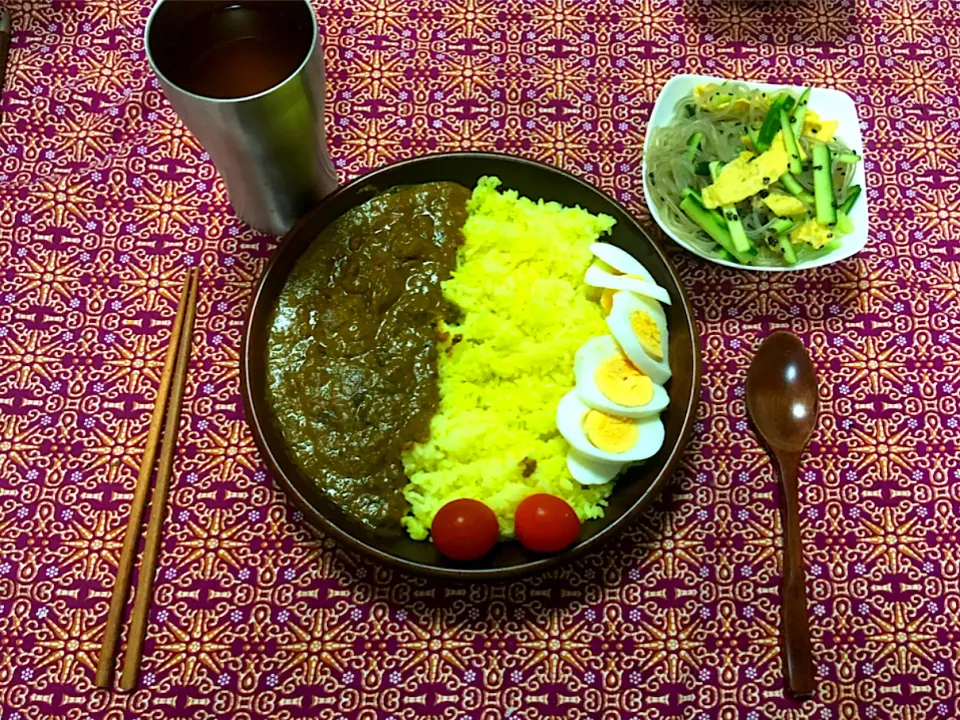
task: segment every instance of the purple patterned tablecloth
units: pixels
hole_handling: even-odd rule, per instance
[[[646,119],[659,88],[675,73],[690,72],[837,87],[856,98],[865,134],[873,227],[868,248],[854,259],[804,274],[765,275],[726,271],[676,251],[676,261],[695,304],[703,341],[703,395],[695,434],[669,492],[619,542],[578,565],[518,583],[459,587],[395,574],[310,534],[265,471],[245,422],[238,388],[238,351],[246,304],[275,240],[251,232],[233,215],[214,167],[163,98],[146,66],[142,44],[147,0],[12,0],[16,29],[0,128],[0,715],[4,720],[118,718],[458,718],[913,719],[960,717],[960,459],[958,455],[960,204],[958,200],[960,13],[952,0],[798,0],[776,4],[681,0],[456,0],[315,0],[327,45],[330,143],[342,181],[394,160],[437,150],[494,149],[552,162],[590,181],[644,216],[639,171]],[[197,338],[139,692],[129,695],[99,691],[91,684],[125,523],[179,286],[189,265],[203,268]],[[742,380],[758,341],[774,328],[790,328],[806,339],[822,378],[822,420],[802,472],[802,520],[818,692],[803,706],[784,699],[778,650],[779,522],[775,476],[746,421]]]

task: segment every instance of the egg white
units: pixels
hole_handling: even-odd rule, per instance
[[[590,250],[593,255],[611,267],[625,275],[633,275],[641,278],[649,283],[656,284],[655,280],[646,268],[628,252],[610,243],[597,242],[590,245]]]
[[[664,426],[658,417],[654,417],[635,420],[639,433],[638,440],[633,447],[623,453],[610,453],[599,449],[588,440],[583,429],[584,415],[592,409],[582,402],[574,389],[566,394],[557,405],[557,424],[560,432],[576,451],[594,461],[604,463],[628,463],[647,459],[656,453],[664,442]]]
[[[654,300],[626,291],[615,292],[611,310],[606,319],[609,329],[627,356],[641,371],[650,376],[654,383],[661,385],[667,382],[671,376],[668,349],[669,343],[668,331],[665,313],[659,303]],[[643,348],[632,327],[629,315],[638,310],[647,313],[653,320],[660,331],[662,360],[657,360],[649,355]]]
[[[595,265],[586,270],[585,283],[590,286],[618,290],[626,290],[655,299],[666,304],[672,304],[668,291],[657,284],[623,275],[614,275]]]
[[[593,485],[604,484],[614,479],[623,469],[626,463],[614,463],[598,462],[571,448],[567,455],[567,466],[575,480],[584,485]]]
[[[620,348],[613,336],[606,335],[589,340],[575,354],[574,369],[576,380],[576,392],[583,403],[592,408],[625,418],[638,419],[656,415],[669,405],[669,395],[663,387],[653,383],[653,396],[648,404],[640,406],[626,406],[618,404],[605,396],[596,385],[595,376],[598,365],[605,360],[621,352]]]

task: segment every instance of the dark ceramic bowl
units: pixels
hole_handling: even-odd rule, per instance
[[[694,422],[700,387],[699,341],[693,312],[676,272],[662,250],[623,207],[587,183],[557,169],[532,161],[496,154],[460,153],[426,156],[397,163],[372,172],[339,189],[303,218],[284,238],[261,277],[252,301],[243,339],[241,377],[243,397],[252,433],[276,481],[315,527],[368,556],[410,572],[463,580],[514,577],[568,562],[610,540],[636,519],[661,491],[677,464]],[[586,522],[576,543],[562,553],[547,556],[531,553],[515,542],[500,543],[481,561],[460,564],[439,554],[430,542],[416,542],[408,538],[382,538],[350,519],[297,470],[273,424],[266,391],[265,352],[270,312],[297,259],[327,225],[351,208],[394,186],[444,180],[472,187],[485,175],[499,176],[505,187],[535,199],[543,198],[613,216],[617,222],[609,241],[632,253],[668,291],[673,301],[666,309],[670,336],[670,359],[673,375],[667,387],[672,402],[661,416],[665,426],[665,442],[657,455],[618,478],[603,519]]]

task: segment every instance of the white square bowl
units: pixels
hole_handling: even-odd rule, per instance
[[[804,87],[747,82],[710,76],[685,74],[673,77],[662,89],[655,103],[647,128],[642,169],[642,178],[644,194],[651,215],[666,235],[683,248],[714,263],[737,269],[779,272],[802,270],[831,264],[855,255],[866,245],[869,232],[869,214],[864,161],[857,162],[852,183],[862,186],[862,193],[850,215],[855,231],[842,237],[840,248],[824,256],[791,266],[775,267],[757,267],[712,257],[682,240],[664,224],[651,196],[646,180],[647,174],[646,156],[653,129],[670,124],[673,119],[675,106],[685,97],[690,96],[698,85],[733,81],[768,91],[792,90],[799,94]],[[865,158],[860,123],[854,101],[848,94],[834,89],[812,88],[808,107],[825,119],[839,120],[837,135],[861,158]]]

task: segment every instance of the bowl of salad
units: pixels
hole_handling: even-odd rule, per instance
[[[737,82],[709,76],[682,75],[672,78],[661,91],[652,112],[645,143],[643,164],[644,192],[652,217],[676,243],[707,260],[731,267],[765,271],[790,271],[826,265],[853,256],[865,246],[868,234],[868,212],[863,161],[863,142],[855,104],[848,94],[836,90]]]

